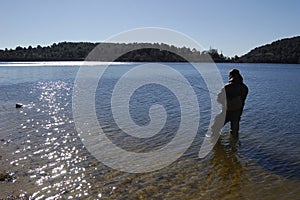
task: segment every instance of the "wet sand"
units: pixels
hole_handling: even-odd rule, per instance
[[[13,150],[16,146],[12,144],[10,144],[9,140],[1,139],[0,140],[0,189],[1,187],[0,194],[0,199],[29,199],[32,193],[29,192],[34,188],[34,184],[33,182],[29,177],[26,172],[26,169],[23,168],[23,166],[13,166],[10,164],[12,157]]]

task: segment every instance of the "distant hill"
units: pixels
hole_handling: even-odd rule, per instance
[[[36,47],[17,47],[14,49],[10,49],[0,50],[0,61],[83,61],[96,46],[97,48],[97,55],[93,58],[89,56],[89,60],[102,61],[138,62],[176,62],[199,61],[210,62],[208,54],[217,60],[225,61],[225,57],[223,55],[219,55],[216,50],[213,50],[205,52],[201,52],[195,49],[191,49],[186,47],[178,47],[161,43],[131,43],[127,44],[123,43],[100,43],[78,42],[62,42],[57,44],[55,43],[50,46],[42,47],[39,45]],[[117,55],[121,55],[116,58]]]
[[[258,63],[300,63],[300,36],[299,36],[291,38],[283,39],[282,39],[269,44],[258,47],[252,50],[248,53],[242,56],[237,59],[237,62]]]
[[[97,44],[85,42],[78,43],[68,42],[62,42],[57,44],[55,43],[50,46],[43,47],[39,45],[35,47],[30,46],[26,47],[21,47],[19,46],[14,49],[9,49],[5,48],[4,50],[0,50],[0,61],[63,61],[72,60],[76,61],[79,60],[83,60],[88,54]]]
[[[185,47],[178,47],[161,43],[131,43],[127,44],[123,43],[101,43],[79,42],[62,42],[57,44],[55,43],[49,46],[42,47],[39,45],[35,47],[21,47],[19,46],[14,49],[8,49],[0,50],[0,62],[11,61],[83,61],[96,46],[98,55],[94,58],[90,58],[99,61],[139,62],[185,62],[189,61],[196,62],[212,62],[211,58],[215,62],[236,62],[259,63],[300,63],[300,36],[297,37],[289,38],[276,41],[270,44],[255,48],[248,53],[240,57],[236,56],[231,58],[225,56],[216,49],[211,49],[201,52],[196,49],[192,49]],[[121,55],[116,58],[115,55]]]
[[[208,51],[201,52],[195,49],[191,49],[186,47],[178,47],[161,43],[131,43],[127,44],[123,43],[100,43],[78,42],[62,42],[57,44],[55,43],[50,46],[42,47],[39,45],[36,47],[29,46],[28,48],[19,46],[14,49],[8,49],[0,50],[0,61],[74,61],[83,61],[96,46],[97,48],[97,56],[94,58],[89,58],[99,61],[109,61],[132,62],[185,62],[189,61],[198,62],[212,62],[211,58],[216,62],[231,62],[232,60],[218,53],[217,49],[211,49]],[[120,55],[120,57],[115,58],[116,55]]]

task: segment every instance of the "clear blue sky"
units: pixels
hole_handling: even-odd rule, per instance
[[[118,33],[135,28],[150,27],[159,27],[173,29],[183,33],[193,38],[206,49],[211,47],[216,48],[226,56],[243,55],[253,48],[280,39],[300,35],[300,1],[296,0],[213,0],[93,0],[22,0],[1,0],[0,13],[0,49],[22,46],[50,45],[55,42],[68,41],[83,41],[100,42]]]

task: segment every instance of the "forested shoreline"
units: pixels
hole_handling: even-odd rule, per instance
[[[255,48],[248,53],[238,58],[238,62],[257,63],[277,63],[296,64],[300,63],[300,36],[296,36],[298,37],[287,38],[275,41],[270,44],[268,44]]]
[[[14,49],[8,49],[0,50],[0,62],[21,61],[82,61],[86,59],[98,61],[140,62],[227,62],[262,63],[300,63],[300,36],[296,37],[279,40],[272,43],[255,48],[248,53],[240,57],[236,56],[232,57],[226,57],[216,49],[210,49],[206,51],[200,51],[194,48],[192,49],[185,47],[178,47],[161,43],[131,43],[127,44],[123,43],[102,43],[80,42],[63,42],[43,47],[39,45],[35,47],[30,46],[26,47],[19,46]],[[93,51],[96,47],[99,56],[89,57],[89,53]]]
[[[131,43],[127,44],[123,43],[101,43],[79,42],[62,42],[57,44],[55,43],[50,46],[43,47],[39,45],[36,47],[28,46],[30,47],[21,47],[19,46],[14,49],[10,49],[0,50],[0,61],[84,61],[92,50],[97,47],[98,56],[93,59],[96,61],[105,61],[136,62],[195,62],[208,61],[208,55],[210,55],[215,62],[232,62],[232,59],[224,56],[218,53],[218,50],[214,49],[209,49],[211,50],[201,52],[195,49],[191,49],[186,47],[176,47],[172,45],[153,43]]]

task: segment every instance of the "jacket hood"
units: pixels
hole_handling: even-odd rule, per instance
[[[229,79],[229,83],[237,83],[242,84],[243,83],[243,79],[241,75],[237,75]]]

